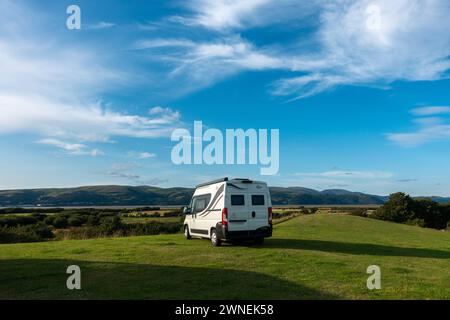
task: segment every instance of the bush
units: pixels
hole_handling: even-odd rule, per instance
[[[108,217],[101,219],[100,223],[100,227],[103,232],[108,235],[111,235],[122,227],[121,218],[116,215],[112,217]]]
[[[183,209],[178,209],[180,210],[173,210],[169,211],[164,214],[164,217],[174,217],[181,216],[183,211],[181,210]]]
[[[69,226],[77,227],[82,226],[85,221],[81,216],[72,216],[68,218],[67,222]]]
[[[350,213],[350,215],[358,216],[362,217],[366,217],[368,216],[367,211],[366,209],[360,208],[353,208],[345,210]]]
[[[57,239],[76,239],[74,240],[88,239],[104,237],[108,236],[100,227],[96,226],[87,226],[83,227],[80,227],[62,230],[58,230],[57,234],[56,232]]]
[[[56,228],[64,228],[68,227],[68,221],[66,217],[62,216],[57,216],[53,221],[53,226]]]
[[[0,214],[6,214],[25,213],[39,213],[43,214],[48,213],[58,213],[64,211],[64,209],[62,208],[50,208],[46,209],[34,208],[3,208],[5,209],[0,209]]]
[[[55,218],[55,216],[53,215],[49,215],[51,216],[47,216],[44,220],[44,223],[47,225],[53,225]]]
[[[39,221],[35,218],[30,216],[13,216],[9,217],[0,217],[0,227],[12,227],[37,224],[36,223]]]
[[[59,230],[57,233],[57,239],[86,239],[104,237],[113,236],[117,237],[128,236],[151,235],[176,233],[181,232],[183,224],[182,222],[174,222],[170,223],[156,222],[155,221],[144,223],[122,224],[116,219],[113,218],[108,221],[102,221],[101,225],[97,226],[88,226],[72,228],[68,230]]]
[[[32,213],[30,216],[34,218],[39,221],[44,221],[44,220],[47,216],[46,214],[40,213]]]
[[[54,237],[54,235],[45,223],[40,222],[34,225],[19,226],[9,228],[7,227],[0,227],[0,243],[11,243],[30,242],[34,242],[43,241]]]
[[[86,223],[89,226],[98,226],[100,223],[100,218],[96,215],[92,215],[88,217]]]

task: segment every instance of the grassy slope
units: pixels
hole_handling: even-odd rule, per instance
[[[0,298],[120,298],[181,299],[207,298],[212,299],[246,298],[250,299],[279,298],[291,299],[350,298],[450,299],[450,233],[349,216],[320,214],[295,218],[275,226],[274,235],[263,247],[226,245],[219,248],[212,248],[206,240],[185,241],[180,234],[142,237],[51,242],[28,244],[0,245]],[[82,291],[70,291],[65,288],[66,266],[77,263],[82,269]],[[382,272],[382,290],[370,291],[366,289],[366,267],[372,264],[380,265]]]

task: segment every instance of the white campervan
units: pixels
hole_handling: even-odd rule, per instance
[[[251,239],[258,243],[262,243],[265,237],[270,237],[272,234],[272,210],[270,193],[266,183],[247,179],[232,179],[225,178],[198,185],[195,191],[189,207],[184,207],[184,212],[186,216],[184,223],[184,233],[187,240],[192,237],[209,238],[214,246],[220,245],[222,241],[230,240]]]

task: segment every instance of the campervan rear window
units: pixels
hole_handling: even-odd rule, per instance
[[[245,204],[244,195],[231,195],[231,205],[236,206],[244,206]]]
[[[265,195],[252,195],[252,205],[265,205],[264,196]]]

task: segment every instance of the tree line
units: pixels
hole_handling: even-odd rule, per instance
[[[389,195],[389,200],[369,216],[372,218],[406,224],[415,225],[428,228],[432,228],[441,230],[450,227],[450,203],[446,204],[440,204],[427,198],[419,198],[415,199],[404,193],[400,192]]]

